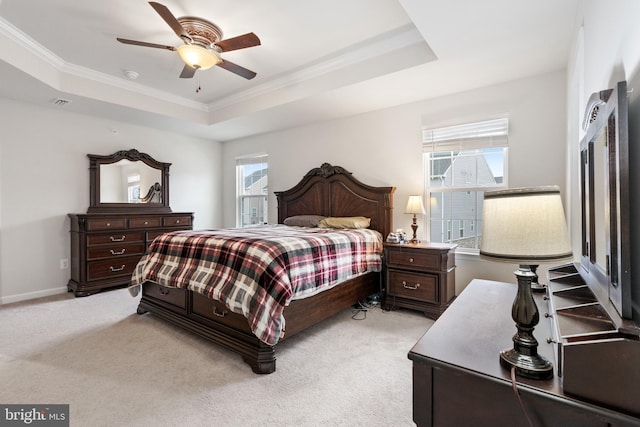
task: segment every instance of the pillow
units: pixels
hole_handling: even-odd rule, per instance
[[[283,222],[285,225],[292,226],[313,227],[317,227],[320,221],[326,217],[318,215],[299,215],[297,216],[293,216],[286,218]]]
[[[368,228],[372,219],[360,216],[355,217],[328,217],[323,219],[318,223],[318,227],[325,228],[340,228],[347,229]]]

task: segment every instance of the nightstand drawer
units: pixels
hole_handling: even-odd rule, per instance
[[[427,302],[438,302],[438,276],[429,274],[417,274],[403,271],[389,270],[388,275],[389,278],[388,289],[390,295]]]
[[[423,250],[404,250],[400,248],[390,248],[387,252],[387,266],[394,267],[425,270],[438,270],[440,267],[440,253],[428,253]]]

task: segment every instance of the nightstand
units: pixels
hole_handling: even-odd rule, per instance
[[[385,308],[402,307],[422,311],[428,316],[435,319],[443,313],[455,297],[455,249],[457,245],[430,243],[414,243],[397,244],[393,243],[384,243],[384,276],[385,282],[383,303]]]

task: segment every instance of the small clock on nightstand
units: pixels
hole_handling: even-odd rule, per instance
[[[402,307],[422,311],[428,316],[435,319],[443,313],[455,297],[455,245],[423,242],[425,243],[384,243],[384,275],[385,283],[383,304],[385,308]]]

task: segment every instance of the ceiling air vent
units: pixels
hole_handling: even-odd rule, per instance
[[[72,101],[66,99],[60,98],[56,98],[51,101],[54,105],[55,105],[60,107],[68,104]]]

